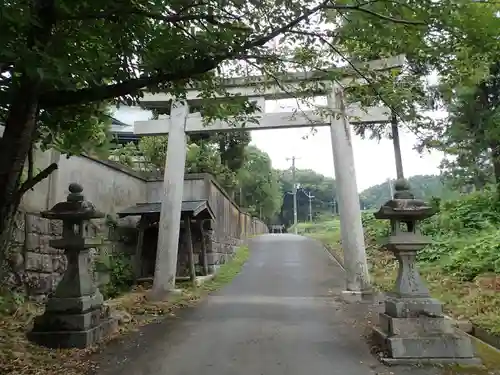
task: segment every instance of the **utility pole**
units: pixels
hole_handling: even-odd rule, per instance
[[[293,193],[292,191],[293,198],[293,201],[294,231],[295,234],[298,234],[297,223],[297,194],[296,173],[296,168],[295,163],[296,159],[295,155],[290,158],[286,158],[287,161],[291,160],[292,164],[291,168],[292,174]]]
[[[329,204],[327,205],[331,206],[332,210],[332,216],[334,216],[334,218],[337,214],[337,203],[335,199],[336,198],[332,198],[332,201],[327,203]]]
[[[315,197],[309,193],[309,194],[302,190],[302,191],[307,198],[308,196],[309,202],[309,220],[312,224],[313,219],[312,221],[312,199]]]
[[[392,199],[394,195],[393,188],[393,186],[390,178],[388,178],[387,181],[390,193],[390,199]]]
[[[392,137],[394,150],[395,160],[396,167],[397,179],[403,179],[404,177],[401,150],[400,142],[398,125],[397,118],[395,113],[392,114],[391,125]],[[392,192],[391,194],[391,200],[392,198]]]

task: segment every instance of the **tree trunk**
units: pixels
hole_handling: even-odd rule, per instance
[[[493,144],[490,144],[491,150],[492,161],[494,177],[495,181],[497,195],[500,200],[500,144],[495,143],[491,143]]]
[[[38,84],[25,76],[21,80],[19,89],[15,96],[10,108],[5,125],[5,130],[3,136],[0,140],[0,264],[4,266],[11,235],[12,220],[21,200],[20,183],[24,165],[33,140],[35,127],[37,107],[37,98]],[[0,280],[4,278],[0,276]]]
[[[41,83],[41,77],[38,71],[34,70],[27,71],[21,61],[13,73],[15,82],[10,93],[12,98],[9,107],[3,136],[0,140],[0,282],[3,282],[5,259],[9,243],[13,217],[20,203],[22,194],[26,190],[20,189],[21,176],[25,162],[34,139],[40,87]],[[26,34],[27,47],[34,53],[42,52],[50,39],[55,21],[55,0],[36,0],[31,3],[31,10],[33,17],[33,21]]]

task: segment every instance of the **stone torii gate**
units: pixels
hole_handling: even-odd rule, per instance
[[[391,120],[390,108],[384,107],[375,107],[361,108],[356,105],[345,105],[343,97],[343,88],[361,79],[348,77],[339,82],[323,82],[323,90],[315,92],[315,96],[326,95],[329,114],[319,114],[313,110],[299,113],[265,113],[265,101],[289,98],[306,94],[306,90],[301,86],[299,82],[314,78],[307,74],[291,74],[286,81],[292,85],[292,89],[284,90],[277,85],[270,85],[259,78],[227,80],[226,87],[227,92],[256,102],[263,112],[254,114],[255,121],[235,127],[233,123],[217,120],[205,127],[200,113],[189,113],[189,104],[199,102],[199,91],[194,89],[188,90],[186,100],[180,101],[167,94],[157,94],[145,93],[140,105],[149,108],[164,108],[171,103],[170,116],[156,120],[136,121],[134,125],[134,133],[143,136],[169,135],[164,178],[164,193],[162,197],[155,271],[151,299],[161,299],[175,291],[175,282],[183,190],[184,172],[187,146],[186,133],[275,129],[320,126],[330,126],[336,182],[337,186],[341,227],[341,235],[346,273],[346,287],[345,294],[360,296],[370,288],[356,178],[350,127],[350,123],[385,123]],[[383,70],[402,67],[404,60],[403,55],[393,58],[368,62],[368,68],[375,70]]]

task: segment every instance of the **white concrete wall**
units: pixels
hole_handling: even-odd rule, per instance
[[[197,174],[195,175],[187,175],[184,181],[183,196],[183,201],[198,200],[202,200],[207,199],[207,193],[205,189],[206,188],[205,175],[201,174]],[[161,194],[163,194],[163,181],[147,181],[147,202],[151,202],[156,203],[161,201]]]
[[[103,163],[84,157],[75,156],[68,159],[63,157],[59,163],[59,172],[56,197],[57,202],[65,200],[69,192],[68,189],[69,184],[75,182],[80,184],[83,188],[86,199],[92,202],[100,211],[111,214],[115,213],[137,203],[144,202],[146,198],[146,185],[145,180],[136,177],[132,174],[126,173],[121,170],[113,168]]]
[[[92,202],[97,209],[107,214],[113,214],[134,204],[146,201],[147,191],[146,181],[133,173],[127,173],[125,168],[114,167],[102,162],[81,156],[73,156],[67,159],[63,154],[58,162],[59,168],[48,178],[36,185],[33,191],[28,192],[23,199],[21,207],[30,212],[38,212],[51,208],[53,204],[67,199],[69,184],[74,182],[82,185],[86,199]],[[36,168],[40,170],[48,166],[53,158],[52,150],[44,153],[40,152],[36,153],[35,162]]]
[[[37,212],[48,209],[49,201],[48,203],[49,193],[50,177],[37,184],[33,190],[27,192],[23,197],[21,205],[25,210],[32,212]],[[51,150],[46,152],[38,151],[34,152],[34,173],[35,175],[49,165],[53,156],[53,151]]]

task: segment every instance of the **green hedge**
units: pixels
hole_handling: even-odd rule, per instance
[[[490,191],[468,194],[456,200],[439,202],[439,213],[422,222],[422,233],[432,237],[433,243],[419,253],[419,261],[425,263],[438,264],[443,270],[464,280],[470,281],[480,274],[489,273],[500,273],[500,204],[495,193]],[[389,229],[388,221],[375,220],[372,213],[364,213],[363,222],[367,239],[379,239],[387,236]]]

